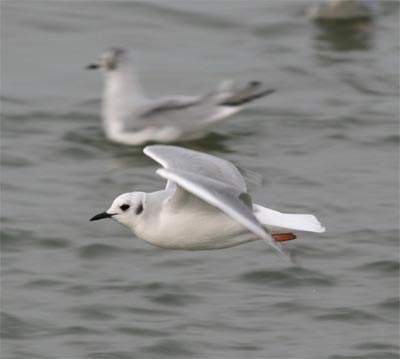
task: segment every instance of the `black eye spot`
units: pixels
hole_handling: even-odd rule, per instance
[[[131,207],[127,204],[124,204],[120,206],[120,209],[123,211],[125,211]]]
[[[106,66],[108,70],[115,70],[117,66],[117,63],[115,59],[110,59],[106,61]]]
[[[138,215],[142,213],[143,209],[143,205],[141,203],[136,209],[135,213],[137,214],[135,215]]]

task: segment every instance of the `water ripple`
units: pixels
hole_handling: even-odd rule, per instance
[[[78,255],[83,258],[88,259],[94,259],[106,257],[116,256],[123,255],[127,254],[127,250],[123,248],[118,247],[114,245],[102,244],[96,243],[98,244],[92,244],[81,246],[78,250]]]
[[[175,357],[194,358],[199,356],[196,353],[190,350],[180,342],[175,340],[162,340],[155,344],[150,346],[144,347],[142,351],[152,354],[156,354],[162,357],[168,356],[169,357]]]
[[[397,359],[399,358],[398,353],[374,351],[372,352],[371,352],[359,355],[334,355],[329,357],[328,359],[365,359],[369,358],[384,359]]]
[[[296,300],[297,301],[289,301],[276,303],[272,305],[270,307],[278,310],[284,313],[297,313],[301,312],[304,313],[309,312],[311,313],[316,310],[314,305],[308,305],[300,302]]]
[[[1,319],[0,322],[1,331],[0,329],[0,336],[5,339],[11,339],[32,338],[50,334],[52,330],[43,322],[39,320],[28,320],[25,318],[23,319],[15,315],[12,315],[1,311],[0,316]]]
[[[81,306],[71,309],[72,312],[76,313],[82,318],[89,320],[96,320],[107,321],[112,320],[115,318],[115,314],[111,314],[111,312],[115,313],[115,308],[103,305],[91,305],[89,306]]]
[[[366,311],[358,309],[352,308],[342,307],[330,309],[330,313],[326,314],[316,315],[315,319],[319,320],[328,321],[337,321],[349,323],[349,322],[358,324],[362,324],[366,323],[371,322],[381,321],[383,319],[378,316]]]
[[[378,261],[372,262],[359,266],[358,266],[354,269],[369,271],[373,272],[378,275],[390,275],[398,277],[399,276],[400,268],[400,264],[398,261],[384,260],[382,261]]]
[[[39,279],[37,280],[33,280],[26,283],[21,286],[24,288],[48,288],[60,286],[64,284],[64,283],[58,280],[44,279]]]
[[[391,298],[385,300],[378,305],[383,309],[390,310],[388,311],[398,312],[400,308],[400,298],[397,297]]]
[[[67,335],[65,336],[72,335],[70,336],[81,335],[96,335],[100,333],[101,333],[98,329],[89,328],[86,326],[82,326],[76,325],[78,326],[70,326],[58,329],[55,334],[58,336]]]
[[[90,352],[86,353],[85,357],[91,359],[111,359],[109,358],[116,359],[132,359],[136,357],[132,352],[128,351],[104,351],[100,352]]]
[[[118,327],[114,329],[117,332],[131,336],[131,335],[135,336],[154,337],[160,336],[163,337],[167,336],[170,334],[168,332],[154,329],[148,329],[141,327]]]
[[[158,308],[156,309],[152,309],[144,307],[137,307],[135,306],[133,307],[128,306],[126,307],[121,308],[123,312],[131,313],[139,315],[148,317],[149,316],[156,316],[156,317],[168,315],[166,316],[173,316],[177,315],[177,312],[171,309],[162,309]]]
[[[239,280],[241,281],[264,285],[280,287],[291,287],[320,286],[324,287],[328,286],[332,286],[336,284],[334,277],[323,274],[319,272],[302,268],[290,268],[290,269],[279,271],[266,270],[260,271],[250,271],[240,276]]]
[[[377,350],[388,351],[392,350],[397,351],[399,350],[399,346],[397,345],[393,345],[385,343],[370,341],[372,342],[367,342],[358,344],[354,346],[355,349],[368,350]]]
[[[40,237],[36,235],[36,234],[29,230],[15,229],[3,229],[1,234],[0,239],[1,246],[3,251],[15,252],[19,252],[22,247],[30,246],[41,247],[49,249],[61,249],[66,248],[72,246],[72,242],[68,239],[62,238],[52,238]]]
[[[192,26],[198,26],[202,28],[229,29],[241,28],[241,24],[229,18],[216,15],[217,14],[186,10],[181,6],[177,8],[166,5],[169,3],[159,4],[148,2],[136,2],[135,4],[136,12],[138,6],[143,7],[143,10],[147,10],[153,12],[155,16],[160,16],[163,18],[168,17],[175,23],[189,24]],[[119,6],[129,6],[120,1]]]
[[[199,300],[197,297],[190,295],[179,293],[163,293],[161,294],[148,296],[148,299],[155,303],[168,306],[175,306],[180,307],[189,304],[198,302]]]

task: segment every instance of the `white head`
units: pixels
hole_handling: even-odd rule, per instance
[[[87,69],[93,70],[98,69],[102,70],[103,73],[109,73],[118,69],[120,69],[126,65],[131,66],[132,62],[130,52],[129,50],[119,47],[114,47],[106,50],[101,54],[97,62],[87,65]]]
[[[138,76],[135,71],[130,50],[119,47],[114,47],[108,49],[101,54],[99,58],[95,63],[89,64],[86,68],[91,70],[98,69],[103,73],[105,80],[104,94],[106,118],[118,119],[128,114],[133,111],[138,102],[142,101],[144,97],[143,91]]]
[[[144,202],[145,192],[132,192],[122,194],[115,199],[112,204],[110,208],[105,212],[100,213],[91,218],[90,221],[98,220],[106,218],[111,218],[115,220],[121,224],[133,230],[136,225],[140,220],[144,209]]]

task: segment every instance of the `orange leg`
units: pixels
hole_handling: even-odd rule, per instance
[[[272,236],[276,241],[281,242],[287,241],[291,240],[296,239],[296,235],[295,235],[292,233],[278,233],[276,234],[272,234]]]

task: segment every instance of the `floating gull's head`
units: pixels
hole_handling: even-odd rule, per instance
[[[117,47],[113,47],[115,48],[110,48],[103,52],[100,56],[97,62],[87,65],[86,68],[91,70],[100,69],[106,72],[115,70],[125,63],[129,61],[129,51],[123,48]]]
[[[131,229],[133,229],[138,222],[144,209],[144,192],[133,192],[131,193],[126,193],[122,194],[116,198],[113,202],[111,206],[106,212],[100,213],[91,218],[90,221],[100,220],[106,218],[111,218],[115,220],[121,224]]]

